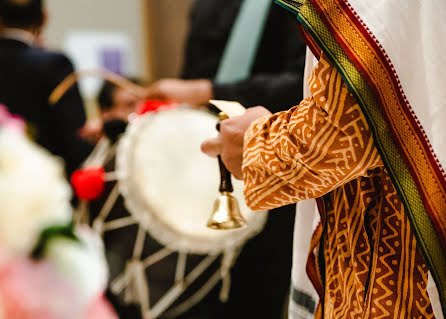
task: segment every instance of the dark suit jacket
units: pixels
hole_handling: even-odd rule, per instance
[[[61,54],[47,51],[31,47],[21,41],[4,38],[0,38],[0,103],[6,105],[10,112],[22,116],[30,126],[37,142],[54,154],[62,157],[65,161],[67,174],[71,174],[81,163],[91,150],[91,146],[78,137],[77,130],[83,126],[85,121],[85,115],[82,101],[77,85],[69,90],[56,105],[50,106],[48,102],[49,96],[55,87],[67,76],[73,72],[73,67],[68,58]]]
[[[257,236],[247,243],[232,270],[232,282],[229,300],[225,305],[218,302],[218,289],[214,289],[210,295],[182,318],[242,319],[246,318],[265,319],[278,319],[282,318],[290,284],[292,257],[292,247],[295,205],[291,205],[274,210],[270,213],[265,229]],[[222,85],[213,83],[214,98],[239,101],[246,107],[262,105],[274,113],[285,110],[301,102],[303,91],[303,83],[306,46],[299,34],[295,17],[279,6],[272,4],[250,76],[247,80],[236,83]],[[207,78],[212,80],[216,74],[233,25],[238,15],[242,0],[197,0],[192,9],[184,63],[183,76],[186,79]]]
[[[272,4],[249,79],[237,83],[221,85],[223,84],[213,84],[214,99],[235,100],[240,102],[246,107],[261,105],[266,107],[274,113],[280,111],[285,110],[301,102],[302,96],[306,45],[298,33],[296,17],[277,5]],[[215,78],[225,47],[241,5],[242,0],[197,0],[192,10],[188,35],[183,72],[183,78],[188,79],[207,78],[211,80]]]

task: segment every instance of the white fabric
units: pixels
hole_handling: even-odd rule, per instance
[[[439,295],[437,288],[430,272],[429,271],[428,284],[428,293],[436,319],[444,319],[444,315],[442,311]]]
[[[320,219],[315,199],[311,199],[297,203],[295,220],[293,254],[292,281],[292,288],[296,289],[310,296],[318,303],[319,298],[312,284],[308,278],[306,271],[306,263],[309,252],[311,239],[313,232],[318,224]],[[308,86],[308,79],[314,66],[317,64],[317,60],[307,47],[305,71],[304,92],[304,97],[309,97],[311,93]],[[309,319],[314,317],[314,315],[290,300],[289,307],[289,319]]]
[[[444,122],[446,118],[446,79],[445,75],[446,67],[446,25],[444,21],[446,17],[446,1],[442,0],[377,0],[373,1],[353,0],[348,0],[352,7],[385,50],[398,76],[405,94],[424,130],[442,167],[446,167],[446,126]],[[433,303],[436,318],[443,318],[439,302]],[[438,295],[433,280],[429,280],[429,294],[433,296]]]
[[[446,126],[444,122],[446,118],[446,79],[445,75],[446,55],[446,25],[444,21],[446,17],[446,0],[394,0],[390,1],[386,0],[365,1],[361,0],[350,0],[348,1],[383,47],[390,59],[401,82],[403,90],[426,133],[442,166],[446,168]]]

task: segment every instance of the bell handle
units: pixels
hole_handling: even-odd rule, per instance
[[[232,181],[231,178],[231,174],[224,164],[222,160],[220,155],[218,156],[218,160],[220,171],[220,185],[219,189],[220,193],[224,193],[224,192],[228,193],[232,193],[233,191]]]
[[[220,172],[220,185],[219,189],[220,193],[225,193],[223,192],[231,193],[233,192],[233,188],[232,183],[231,174],[224,164],[222,160],[220,155],[218,155],[218,160]],[[220,112],[218,116],[219,120],[216,126],[217,131],[220,132],[221,122],[229,118],[224,112]]]

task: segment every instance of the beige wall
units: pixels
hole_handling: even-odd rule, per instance
[[[185,37],[188,29],[189,10],[194,0],[46,0],[46,6],[49,12],[49,22],[46,32],[46,39],[49,46],[56,49],[62,49],[66,35],[72,31],[89,31],[124,32],[131,37],[134,58],[131,65],[131,74],[146,80],[151,81],[164,77],[173,77],[178,76],[182,66]]]
[[[151,82],[164,77],[175,77],[179,75],[183,62],[183,56],[185,37],[188,30],[188,21],[190,8],[194,0],[44,0],[49,14],[49,21],[45,34],[46,42],[49,47],[53,49],[63,50],[67,35],[71,32],[112,32],[123,33],[129,37],[131,42],[131,56],[129,68],[129,75],[135,76],[147,82]],[[89,116],[94,118],[97,114],[93,95],[83,90]]]
[[[130,73],[141,78],[148,78],[151,71],[148,67],[145,40],[145,21],[144,0],[46,0],[46,4],[49,14],[49,22],[46,32],[46,39],[48,44],[51,48],[62,49],[65,37],[70,31],[91,31],[122,32],[126,34],[130,37],[133,50],[133,60],[130,65]]]
[[[188,30],[189,11],[194,0],[148,0],[148,25],[147,25],[151,39],[151,45],[150,50],[152,57],[152,69],[155,78],[168,77],[175,77],[179,75],[183,62],[183,54],[186,34]]]

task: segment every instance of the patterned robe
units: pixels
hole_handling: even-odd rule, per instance
[[[323,55],[308,81],[312,96],[291,110],[260,118],[252,124],[245,135],[243,163],[243,175],[245,183],[245,196],[250,207],[256,210],[269,209],[311,198],[317,198],[322,224],[314,236],[317,258],[309,258],[309,274],[322,300],[316,316],[327,318],[434,318],[427,290],[428,270],[401,202],[374,145],[373,137],[363,113],[338,71]]]

